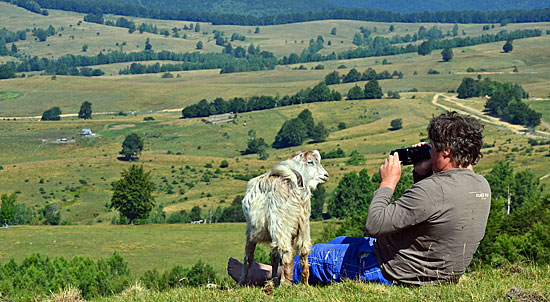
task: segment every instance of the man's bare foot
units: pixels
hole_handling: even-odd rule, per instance
[[[271,279],[272,272],[271,271],[271,266],[264,264],[258,263],[254,261],[251,266],[248,273],[247,280],[243,283],[250,285],[263,286],[267,280]],[[234,258],[230,256],[228,263],[227,270],[232,279],[238,282],[242,272],[243,266],[241,262]]]

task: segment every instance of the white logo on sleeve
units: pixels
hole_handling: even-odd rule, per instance
[[[470,194],[474,194],[476,196],[474,197],[482,200],[485,200],[489,198],[490,196],[490,194],[485,192],[469,192]]]

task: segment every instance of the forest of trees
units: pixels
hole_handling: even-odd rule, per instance
[[[69,0],[40,0],[30,1],[20,0],[13,3],[22,6],[19,2],[35,2],[42,9],[56,9],[86,13],[94,13],[99,10],[104,14],[113,14],[156,19],[183,20],[205,22],[210,22],[215,25],[270,25],[322,20],[340,19],[385,22],[407,22],[411,23],[426,22],[451,23],[499,23],[504,21],[508,23],[531,22],[550,22],[550,8],[525,10],[485,11],[449,11],[409,13],[404,14],[387,11],[368,9],[359,9],[355,8],[287,13],[258,17],[243,15],[240,11],[227,14],[186,10],[163,10],[153,9],[114,0],[91,0],[87,1]],[[1,0],[7,2],[11,0]]]

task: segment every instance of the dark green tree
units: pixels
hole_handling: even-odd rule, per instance
[[[508,41],[504,44],[503,49],[503,51],[506,53],[510,52],[514,49],[513,48],[512,40],[506,40]]]
[[[325,76],[325,81],[326,85],[340,84],[340,77],[338,72],[336,71],[334,71]]]
[[[322,218],[323,209],[326,197],[326,189],[323,184],[319,184],[316,189],[311,192],[312,193],[311,200],[311,218],[315,220],[318,220]]]
[[[42,223],[46,225],[59,225],[61,221],[61,218],[58,204],[53,203],[55,204],[49,204],[44,207],[40,212],[40,215],[43,220]]]
[[[147,219],[155,204],[153,195],[154,189],[154,185],[151,179],[150,171],[146,172],[144,171],[143,166],[132,165],[128,170],[123,170],[121,173],[121,178],[117,181],[115,183],[112,189],[113,193],[110,207],[119,211],[121,215],[128,219],[129,223],[133,224],[136,219]]]
[[[18,49],[16,45],[14,44],[16,43],[12,43],[11,50],[12,54],[16,54],[18,51]]]
[[[347,74],[342,77],[342,82],[345,83],[352,82],[356,82],[361,80],[361,74],[354,68],[352,68]]]
[[[314,126],[314,120],[311,111],[307,110],[309,109],[304,109],[298,116],[297,118],[302,120],[302,122],[303,122],[307,132],[307,136],[310,137],[312,133]]]
[[[284,148],[288,147],[301,145],[304,140],[308,137],[308,132],[306,127],[302,119],[296,118],[284,122],[276,137],[272,147],[277,148]]]
[[[442,58],[444,62],[448,62],[448,61],[452,60],[453,57],[453,53],[452,48],[447,47],[441,52]]]
[[[366,99],[375,99],[382,98],[383,94],[381,87],[379,85],[377,80],[369,80],[365,85],[365,90],[364,95]]]
[[[59,107],[52,107],[44,112],[41,118],[42,121],[53,121],[60,120],[61,111]]]
[[[200,24],[198,23],[197,22],[194,28],[195,33],[196,32],[200,32]]]
[[[15,218],[17,209],[16,202],[16,197],[17,199],[16,193],[11,193],[13,194],[2,194],[1,196],[0,215],[0,222],[2,222],[3,226],[6,227],[11,223],[12,223]]]
[[[152,50],[152,45],[150,44],[150,40],[151,39],[147,38],[145,44],[145,50]]]
[[[201,220],[201,208],[199,206],[195,206],[191,209],[190,218],[193,221],[197,221]]]
[[[203,43],[202,41],[198,41],[196,45],[196,49],[203,49]]]
[[[127,135],[122,145],[122,149],[120,152],[121,155],[124,155],[125,159],[129,161],[133,160],[133,157],[139,155],[143,149],[144,145],[143,139],[137,134],[133,133],[128,135]]]
[[[353,216],[356,213],[366,213],[370,204],[375,187],[370,179],[366,170],[362,169],[357,176],[356,171],[345,174],[334,191],[333,196],[328,202],[328,213],[333,217],[341,218]]]
[[[418,47],[418,54],[424,56],[430,54],[431,54],[432,50],[432,42],[433,41],[429,40],[421,43]]]
[[[476,84],[475,80],[471,78],[465,77],[462,81],[460,86],[457,88],[458,97],[463,99],[468,98],[474,96],[476,88]]]
[[[395,28],[393,24],[391,26],[390,24],[389,31],[392,32],[393,32]]]
[[[81,106],[78,115],[78,117],[82,119],[91,119],[92,117],[92,103],[88,102],[89,101],[84,101]]]
[[[393,130],[397,130],[402,128],[402,118],[397,118],[399,119],[393,119],[390,124],[391,125],[391,129]]]
[[[314,127],[311,133],[311,137],[314,142],[322,142],[326,141],[327,136],[328,138],[329,132],[328,130],[321,121],[314,126]]]
[[[10,65],[4,64],[5,65],[0,65],[0,80],[3,79],[15,78],[16,76]]]
[[[362,88],[357,85],[353,86],[348,92],[347,100],[352,100],[363,99],[364,97],[364,92]]]
[[[361,46],[363,43],[363,39],[361,34],[357,33],[354,36],[352,43],[357,46]]]
[[[254,33],[256,34],[260,33],[260,28],[258,25],[255,29]]]
[[[332,35],[336,35],[337,33],[337,29],[335,26],[333,29],[332,27],[330,34]]]

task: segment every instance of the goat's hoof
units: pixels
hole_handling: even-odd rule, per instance
[[[273,280],[268,280],[270,281],[267,281],[263,289],[262,290],[263,293],[267,295],[271,295],[275,286]]]
[[[273,277],[270,282],[271,282],[273,286],[279,286],[281,282],[280,278],[278,277]]]

